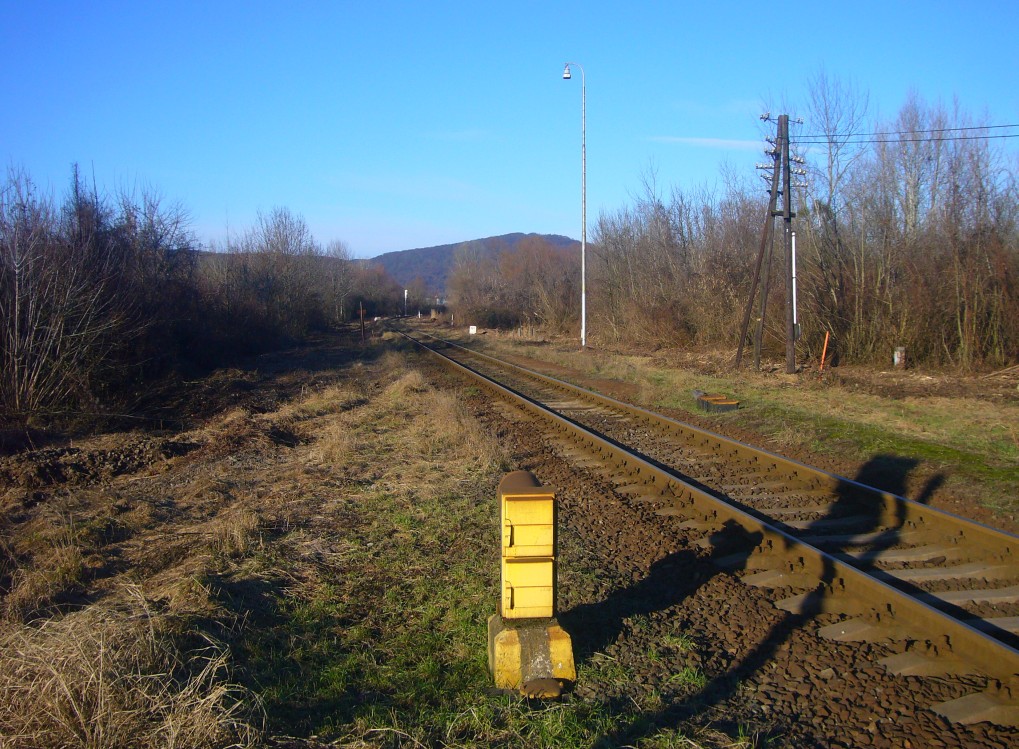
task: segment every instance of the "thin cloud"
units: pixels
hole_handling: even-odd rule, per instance
[[[762,148],[763,140],[747,140],[692,137],[664,136],[652,136],[647,139],[653,142],[678,144],[723,150],[736,150],[757,151]]]

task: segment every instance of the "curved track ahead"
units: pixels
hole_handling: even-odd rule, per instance
[[[692,426],[430,336],[432,342],[410,339],[490,390],[546,420],[558,435],[561,451],[572,460],[606,469],[620,492],[651,505],[686,528],[698,530],[719,565],[746,570],[743,582],[775,590],[778,607],[798,614],[838,613],[838,621],[820,630],[822,636],[841,641],[890,641],[902,644],[899,654],[882,659],[882,666],[895,673],[930,676],[965,673],[987,676],[988,690],[929,707],[953,721],[968,723],[988,720],[1005,726],[1019,724],[1019,538]]]

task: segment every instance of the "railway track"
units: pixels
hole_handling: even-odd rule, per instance
[[[797,616],[835,615],[817,634],[837,642],[891,642],[896,653],[881,659],[881,667],[895,674],[931,677],[968,674],[986,678],[986,689],[928,707],[951,721],[967,724],[985,721],[1015,728],[1019,721],[1019,538],[871,487],[723,437],[434,337],[427,341],[406,336],[464,375],[548,423],[565,458],[603,473],[622,493],[682,527],[697,532],[716,565],[740,572],[745,583],[774,591],[775,606]]]

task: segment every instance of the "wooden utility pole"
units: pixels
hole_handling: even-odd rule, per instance
[[[763,344],[764,324],[770,290],[770,284],[772,260],[774,253],[775,236],[774,235],[775,213],[774,209],[768,219],[768,233],[769,239],[764,262],[764,272],[761,281],[761,286],[758,315],[754,333],[754,368],[759,370]]]
[[[774,147],[766,152],[772,157],[772,165],[757,165],[763,169],[771,168],[770,199],[761,239],[754,277],[742,324],[735,363],[736,369],[741,366],[743,351],[759,284],[761,288],[759,315],[754,341],[755,355],[755,367],[759,368],[770,281],[770,275],[774,221],[777,216],[783,217],[786,266],[786,371],[793,374],[796,370],[795,359],[795,333],[793,304],[792,253],[792,220],[795,216],[791,201],[791,175],[789,129],[789,116],[784,114],[779,116]],[[778,195],[783,195],[782,211],[777,210]],[[761,279],[762,265],[765,270],[763,283]],[[778,188],[781,175],[781,190]]]
[[[781,145],[781,153],[783,177],[783,215],[786,267],[786,373],[791,374],[796,372],[795,351],[795,327],[794,323],[792,221],[796,214],[792,210],[792,195],[789,132],[789,115],[780,115],[779,120],[779,141]]]
[[[770,258],[770,242],[772,235],[777,202],[780,171],[780,149],[777,142],[775,147],[769,150],[767,154],[772,157],[772,172],[769,192],[770,197],[766,220],[763,227],[754,277],[743,320],[735,363],[737,370],[741,365],[744,345],[746,340],[749,324],[760,279],[763,262],[766,255]],[[764,311],[762,307],[760,325],[763,321]],[[755,366],[759,367],[759,354]],[[762,294],[762,301],[766,300],[766,295]],[[757,168],[765,168],[762,164]]]

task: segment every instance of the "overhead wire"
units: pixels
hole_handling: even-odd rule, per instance
[[[912,135],[926,133],[998,129],[1019,128],[1019,124],[1002,124],[1000,125],[968,126],[962,127],[919,129],[880,132],[854,132],[838,134],[844,137],[872,137],[886,135]],[[825,138],[829,136],[824,133],[801,135],[800,138]]]
[[[975,136],[957,136],[913,138],[866,139],[854,140],[838,140],[837,142],[842,145],[885,144],[960,141],[973,140],[1008,139],[1019,138],[1019,133],[1014,134]],[[798,145],[825,145],[837,141],[835,137],[828,139],[805,140],[794,138],[789,140]]]
[[[790,137],[791,141],[799,145],[827,145],[835,141],[842,145],[851,145],[938,142],[972,140],[1006,139],[1019,138],[1019,133],[968,135],[938,135],[945,133],[960,133],[972,131],[981,131],[1019,128],[1019,124],[992,125],[936,128],[893,131],[837,133],[833,134],[813,134]]]

